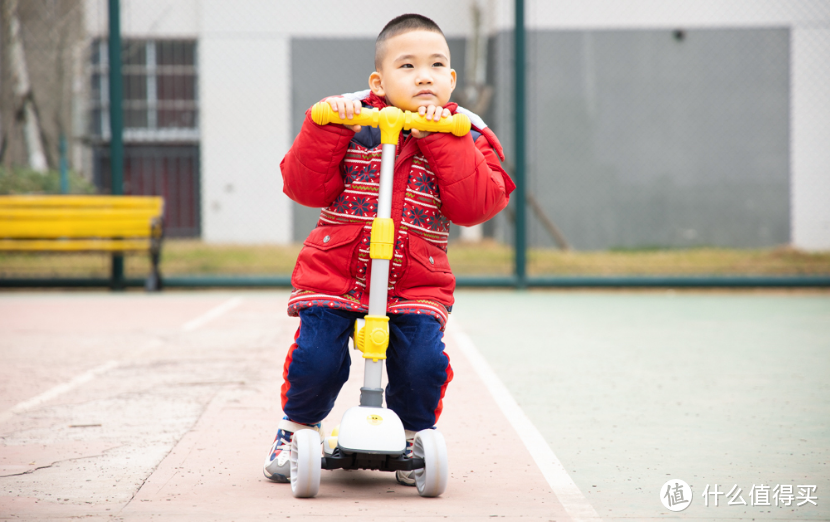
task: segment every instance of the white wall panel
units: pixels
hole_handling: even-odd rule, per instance
[[[199,32],[198,22],[199,18],[198,14],[201,2],[197,0],[121,0],[121,29],[123,38],[151,38],[155,37],[174,38],[195,38]],[[108,0],[86,0],[86,25],[89,32],[97,36],[106,34],[108,30]]]
[[[811,250],[830,250],[830,27],[808,27],[794,29],[791,39],[792,54],[791,91],[792,95],[791,108],[791,240],[795,247]]]
[[[288,243],[291,239],[291,213],[288,199],[283,195],[279,163],[290,145],[289,129],[290,87],[289,41],[282,37],[250,39],[206,35],[200,41],[201,68],[200,72],[202,177],[202,207],[203,239],[214,242],[257,243],[262,242]]]

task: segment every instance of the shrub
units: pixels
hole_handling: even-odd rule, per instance
[[[43,174],[27,168],[8,168],[0,166],[0,195],[45,194],[60,194],[60,172],[51,170]],[[69,194],[95,194],[98,190],[93,184],[74,171],[68,171]]]

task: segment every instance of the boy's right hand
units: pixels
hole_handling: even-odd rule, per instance
[[[360,101],[353,101],[340,97],[330,97],[323,100],[330,105],[333,111],[338,113],[340,119],[349,119],[353,118],[355,114],[360,114],[362,106]],[[345,125],[343,126],[356,133],[360,132],[361,128],[361,125]]]

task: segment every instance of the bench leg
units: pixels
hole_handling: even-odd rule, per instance
[[[120,291],[125,289],[124,270],[124,258],[122,253],[114,253],[112,256],[111,271],[110,286],[111,290]]]
[[[145,283],[145,290],[149,292],[154,291],[161,291],[163,284],[159,269],[160,261],[160,249],[154,249],[150,252],[151,270]]]

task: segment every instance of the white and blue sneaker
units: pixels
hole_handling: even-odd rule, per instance
[[[414,475],[414,470],[399,470],[395,472],[396,480],[399,484],[407,486],[416,486],[416,483]],[[417,432],[410,430],[405,430],[406,446],[404,456],[408,459],[413,457],[413,450],[414,438]]]
[[[297,423],[290,421],[286,416],[279,423],[278,430],[274,442],[264,463],[263,470],[264,476],[272,481],[280,483],[290,483],[290,467],[291,445],[292,439],[295,432],[302,429],[312,429],[320,433],[322,428],[320,423],[310,425]]]

